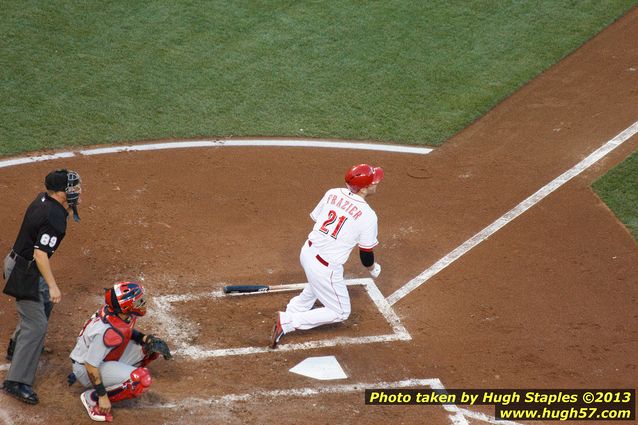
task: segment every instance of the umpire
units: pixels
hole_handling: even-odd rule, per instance
[[[77,207],[81,190],[81,181],[77,172],[64,169],[51,172],[45,178],[46,192],[40,193],[27,209],[19,232],[13,248],[4,260],[4,277],[6,281],[4,292],[15,297],[19,320],[15,331],[10,340],[6,358],[13,360],[2,388],[6,393],[28,404],[37,404],[39,400],[32,387],[34,382],[39,359],[43,349],[49,318],[54,304],[61,301],[62,295],[52,271],[49,259],[57,249],[65,236],[69,209],[73,210],[74,218],[78,222]]]

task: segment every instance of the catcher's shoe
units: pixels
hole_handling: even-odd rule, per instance
[[[273,350],[277,345],[279,341],[284,334],[284,332],[282,326],[281,327],[280,313],[277,313],[277,317],[275,323],[273,327],[271,338],[271,342],[270,346]]]
[[[105,414],[100,412],[98,407],[97,402],[92,399],[91,394],[94,390],[87,390],[80,395],[80,399],[86,410],[88,415],[93,421],[104,422],[113,422],[113,417],[111,413],[107,413]]]

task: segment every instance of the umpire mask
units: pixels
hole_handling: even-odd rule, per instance
[[[72,209],[73,213],[73,217],[76,222],[81,221],[78,214],[77,207],[79,202],[79,198],[82,190],[81,185],[81,180],[79,175],[76,171],[68,170],[67,173],[67,185],[65,190],[67,198],[67,203]]]
[[[45,177],[45,185],[48,190],[65,192],[68,205],[72,208],[74,220],[79,222],[80,220],[77,209],[80,195],[82,190],[81,185],[81,180],[79,174],[75,171],[62,169],[51,172]]]

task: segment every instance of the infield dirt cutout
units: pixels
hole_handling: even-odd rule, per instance
[[[379,215],[381,245],[375,250],[384,270],[375,284],[386,300],[407,283],[638,121],[638,45],[638,8],[634,10],[439,148],[427,155],[381,151],[315,148],[225,146],[80,155],[0,168],[0,186],[5,195],[0,207],[0,251],[9,251],[26,207],[41,189],[43,176],[53,168],[65,166],[79,171],[84,181],[80,224],[70,222],[67,237],[52,261],[64,297],[52,316],[46,345],[54,352],[43,356],[35,387],[42,401],[38,406],[26,406],[1,394],[0,421],[10,424],[41,423],[73,424],[90,422],[78,400],[79,386],[67,387],[65,378],[70,369],[68,356],[80,327],[98,306],[102,288],[122,279],[142,279],[151,297],[217,291],[225,284],[294,283],[306,281],[297,256],[311,225],[308,214],[327,188],[340,186],[346,168],[363,161],[383,166],[387,176],[370,202]],[[427,386],[439,384],[449,388],[634,388],[638,378],[638,313],[638,244],[588,186],[638,147],[638,137],[632,134],[610,153],[568,181],[408,294],[389,303],[412,339],[192,359],[180,354],[173,362],[158,361],[151,366],[154,386],[142,399],[115,408],[116,423],[280,423],[393,423],[420,424],[477,423],[491,418],[491,406],[451,412],[440,406],[364,406],[363,391],[365,385]],[[193,344],[209,347],[267,346],[273,314],[284,307],[290,296],[277,294],[178,304],[174,318],[194,338]],[[392,328],[362,288],[352,288],[353,315],[346,323],[285,337],[284,344],[389,334]],[[308,356],[335,355],[349,379],[338,384],[312,381],[287,370]],[[15,308],[10,297],[0,297],[0,341],[6,342],[16,322]],[[170,331],[151,315],[139,321],[140,329],[162,335]],[[345,270],[348,278],[368,277],[353,255]]]

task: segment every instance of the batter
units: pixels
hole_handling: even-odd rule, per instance
[[[327,191],[310,215],[315,224],[301,248],[300,261],[308,280],[308,284],[300,294],[289,301],[285,312],[278,312],[271,336],[271,348],[275,348],[283,335],[298,330],[306,330],[327,324],[345,321],[349,316],[351,311],[350,298],[343,275],[343,266],[355,246],[359,247],[361,262],[368,270],[373,278],[377,278],[381,271],[380,265],[375,261],[373,248],[378,244],[378,220],[376,214],[366,201],[367,197],[375,193],[377,186],[384,176],[382,168],[363,164],[352,167],[345,175],[346,188],[334,188]],[[324,307],[312,308],[318,299]]]

